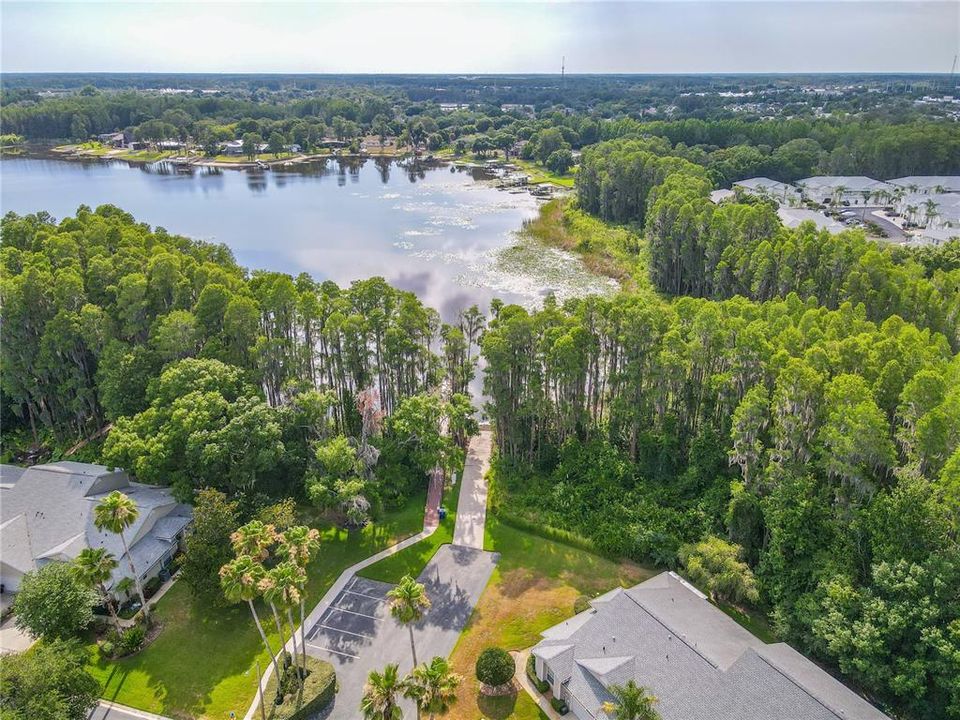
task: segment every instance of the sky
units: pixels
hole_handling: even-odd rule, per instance
[[[640,0],[633,2],[337,2],[57,2],[0,0],[0,70],[7,72],[205,72],[392,73],[558,73],[563,56],[569,73],[888,72],[949,72],[960,47],[960,3],[956,0],[851,0],[824,2],[813,0]]]

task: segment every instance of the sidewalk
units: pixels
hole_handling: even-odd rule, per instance
[[[526,666],[530,652],[530,648],[517,652],[510,652],[514,657],[516,665],[516,677],[524,691],[535,701],[542,712],[552,720],[560,720],[560,715],[550,704],[548,700],[535,689],[526,673]]]
[[[117,703],[101,700],[88,716],[88,720],[172,720],[167,717],[132,708]]]

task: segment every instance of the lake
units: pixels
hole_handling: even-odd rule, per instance
[[[559,298],[612,291],[612,281],[591,274],[574,255],[517,239],[523,222],[536,216],[539,202],[527,192],[511,193],[496,189],[482,172],[438,164],[405,167],[388,160],[324,161],[265,170],[197,168],[185,174],[166,162],[134,167],[122,161],[85,162],[29,157],[7,157],[0,161],[0,209],[24,214],[44,209],[59,219],[73,214],[79,205],[115,204],[145,222],[178,234],[228,245],[242,266],[309,274],[343,284],[379,274],[395,286],[413,291],[449,321],[464,307],[477,302],[484,310],[493,296],[528,306],[538,305],[546,293],[553,290]]]

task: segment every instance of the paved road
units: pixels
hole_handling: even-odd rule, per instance
[[[332,663],[337,673],[339,688],[333,707],[325,717],[331,720],[353,720],[359,716],[358,708],[367,674],[373,669],[381,670],[387,663],[397,663],[402,676],[414,666],[408,630],[390,617],[385,597],[392,585],[354,576],[308,632],[307,651],[312,655]],[[433,604],[413,630],[418,662],[422,663],[437,655],[449,655],[493,572],[497,555],[480,550],[444,544],[417,578],[424,586]],[[404,717],[416,717],[413,705],[404,701]]]
[[[101,701],[99,705],[94,709],[88,717],[88,720],[170,720],[162,716],[111,703]]]
[[[453,544],[483,550],[488,487],[486,479],[491,452],[492,434],[490,430],[485,430],[472,439],[469,447],[462,480],[463,484],[459,499]]]
[[[884,239],[890,242],[899,243],[906,241],[907,237],[901,228],[886,218],[876,213],[882,210],[882,207],[869,207],[844,208],[841,212],[849,212],[853,211],[861,221],[874,223],[882,229],[888,236]]]

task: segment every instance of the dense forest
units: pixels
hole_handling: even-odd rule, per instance
[[[394,503],[421,483],[422,473],[450,449],[437,445],[429,457],[423,455],[427,432],[399,434],[400,422],[429,424],[437,434],[441,415],[446,415],[455,433],[472,424],[465,392],[473,373],[472,349],[483,322],[476,309],[464,313],[462,327],[445,325],[411,293],[395,290],[376,277],[345,288],[279,273],[241,270],[225,247],[193,241],[150,228],[113,206],[83,208],[59,223],[43,213],[21,217],[9,213],[2,221],[2,349],[5,452],[39,442],[60,448],[97,435],[110,423],[102,460],[134,471],[141,480],[172,485],[184,501],[204,486],[253,495],[304,494],[304,477],[323,475],[322,444],[341,436],[375,440],[384,456],[364,493]],[[435,392],[442,382],[449,390],[445,401]]]
[[[852,230],[833,236],[806,223],[793,231],[782,227],[770,201],[743,199],[715,206],[707,197],[713,187],[709,168],[688,158],[665,137],[625,138],[586,148],[577,180],[578,208],[566,211],[568,226],[584,212],[642,233],[644,244],[631,251],[649,270],[649,285],[610,299],[586,298],[532,312],[516,306],[498,307],[482,339],[489,413],[495,422],[498,449],[496,505],[501,516],[523,524],[579,535],[603,552],[668,566],[680,566],[694,543],[717,536],[731,543],[757,579],[758,601],[779,636],[837,667],[895,716],[920,719],[960,717],[960,372],[960,243],[918,251],[879,244]]]

